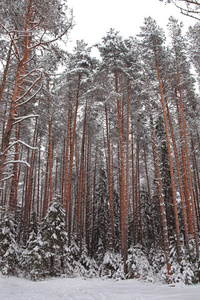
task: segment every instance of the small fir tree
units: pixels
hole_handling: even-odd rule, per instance
[[[56,200],[49,209],[47,214],[44,219],[41,232],[43,243],[43,249],[45,252],[44,262],[44,266],[48,275],[53,276],[57,276],[63,273],[65,269],[65,265],[68,259],[68,252],[69,250],[67,246],[67,234],[65,230],[65,213],[63,208],[59,200]]]
[[[7,212],[3,212],[1,217],[0,224],[0,269],[3,275],[18,275],[19,258],[20,254],[20,249],[16,241],[16,225],[13,217],[11,213],[9,213],[6,211]]]
[[[43,250],[43,244],[42,240],[41,235],[38,231],[38,227],[36,213],[34,212],[31,217],[30,226],[30,231],[29,238],[26,244],[26,247],[22,254],[22,258],[21,267],[25,274],[24,275],[34,281],[39,279],[43,277],[44,276],[43,267],[43,262],[45,255],[44,251]]]

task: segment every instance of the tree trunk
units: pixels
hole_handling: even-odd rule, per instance
[[[120,200],[121,220],[121,250],[124,263],[124,272],[126,275],[127,271],[127,264],[126,266],[127,256],[127,229],[128,223],[127,225],[128,219],[127,203],[126,194],[125,173],[124,163],[123,142],[122,124],[122,120],[119,95],[117,95],[117,106],[118,120],[119,140],[120,163],[120,173],[121,181],[120,179],[121,195]],[[117,94],[118,94],[118,77],[116,71],[115,73],[115,89]]]
[[[192,213],[194,228],[194,235],[196,246],[196,254],[197,260],[199,257],[199,248],[198,244],[197,227],[196,217],[194,199],[193,192],[193,188],[191,172],[190,165],[189,157],[189,153],[187,141],[186,126],[184,114],[183,102],[182,95],[180,80],[180,77],[178,63],[177,61],[177,74],[179,93],[179,97],[180,103],[181,113],[183,128],[184,141],[186,154],[187,167],[188,171],[189,183],[190,189],[190,193],[192,208]]]
[[[177,150],[173,128],[169,111],[169,108],[166,100],[165,100],[167,111],[167,115],[169,123],[171,135],[173,147],[174,154],[175,158],[177,174],[178,178],[179,187],[181,202],[183,218],[185,235],[185,239],[187,250],[189,246],[189,231],[187,219],[187,214],[185,202],[184,192],[182,184],[182,180],[181,171],[180,171],[178,155]]]
[[[112,249],[115,253],[116,248],[115,245],[115,235],[114,218],[113,199],[113,193],[112,176],[111,159],[110,152],[110,148],[109,129],[108,120],[107,107],[105,103],[106,126],[107,145],[108,167],[108,176],[109,194],[109,202],[110,220],[110,229],[112,241]]]
[[[73,131],[72,135],[72,139],[70,149],[70,153],[69,172],[68,180],[67,193],[67,205],[68,231],[68,243],[70,246],[71,242],[71,235],[72,217],[72,201],[71,197],[72,187],[72,175],[73,163],[74,153],[75,141],[76,125],[77,121],[77,117],[79,102],[80,83],[81,79],[81,74],[79,74],[78,77],[78,83],[76,97],[76,104],[74,116]]]

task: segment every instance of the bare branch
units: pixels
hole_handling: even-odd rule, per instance
[[[17,57],[20,63],[21,58],[20,60],[20,55],[18,49],[14,40],[12,36],[10,31],[6,29],[6,28],[1,22],[0,25],[6,32],[9,36],[14,46],[17,56]]]
[[[44,37],[45,33],[45,31],[43,34],[40,39],[40,42],[36,44],[29,48],[30,50],[36,48],[36,47],[50,44],[62,38],[69,30],[72,26],[72,21],[68,26],[60,35],[55,38],[54,39],[42,42],[42,38]]]

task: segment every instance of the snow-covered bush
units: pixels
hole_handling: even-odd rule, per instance
[[[148,281],[153,281],[153,272],[147,257],[143,251],[142,250],[142,246],[138,244],[138,245],[129,248],[128,253],[128,258],[127,262],[128,272],[127,277],[129,278],[133,278],[142,279]]]
[[[77,277],[83,276],[84,277],[90,278],[98,276],[99,269],[97,264],[95,260],[89,257],[87,249],[85,245],[82,246],[82,250],[80,250],[80,249],[74,240],[73,240],[71,245],[69,248],[69,268],[67,269],[71,270],[70,276]]]
[[[103,261],[101,266],[100,267],[100,275],[101,277],[119,279],[125,279],[125,277],[122,259],[120,254],[116,254],[112,252],[109,251],[105,253]]]
[[[158,280],[164,282],[162,283],[167,283],[168,281],[168,273],[166,264],[166,260],[164,250],[158,246],[151,248],[149,255],[149,259],[152,269],[154,277]]]
[[[80,265],[81,269],[81,275],[85,277],[89,277],[90,278],[98,276],[98,269],[99,271],[97,264],[95,260],[89,257],[88,252],[86,248],[86,246],[84,246],[79,260]]]
[[[173,283],[176,283],[181,282],[185,284],[192,284],[198,282],[199,278],[198,277],[198,263],[196,257],[196,249],[195,242],[196,241],[192,240],[189,243],[189,251],[182,245],[181,249],[182,251],[182,260],[180,264],[178,262],[176,248],[175,246],[171,246],[170,253],[170,271],[171,275],[170,278]]]

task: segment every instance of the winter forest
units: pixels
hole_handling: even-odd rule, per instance
[[[0,269],[3,275],[23,276],[34,281],[54,276],[76,277],[74,276],[113,278],[117,279],[136,278],[152,281],[155,276],[165,283],[181,282],[188,284],[200,282],[200,261],[199,257],[200,237],[200,126],[200,24],[198,18],[196,24],[183,33],[183,24],[171,16],[166,33],[151,17],[145,18],[138,35],[125,40],[116,29],[110,29],[96,46],[101,58],[93,57],[89,46],[81,39],[70,54],[67,47],[67,36],[74,26],[73,14],[66,1],[56,0],[1,0],[0,5],[0,148]],[[198,7],[200,1],[194,1]]]

